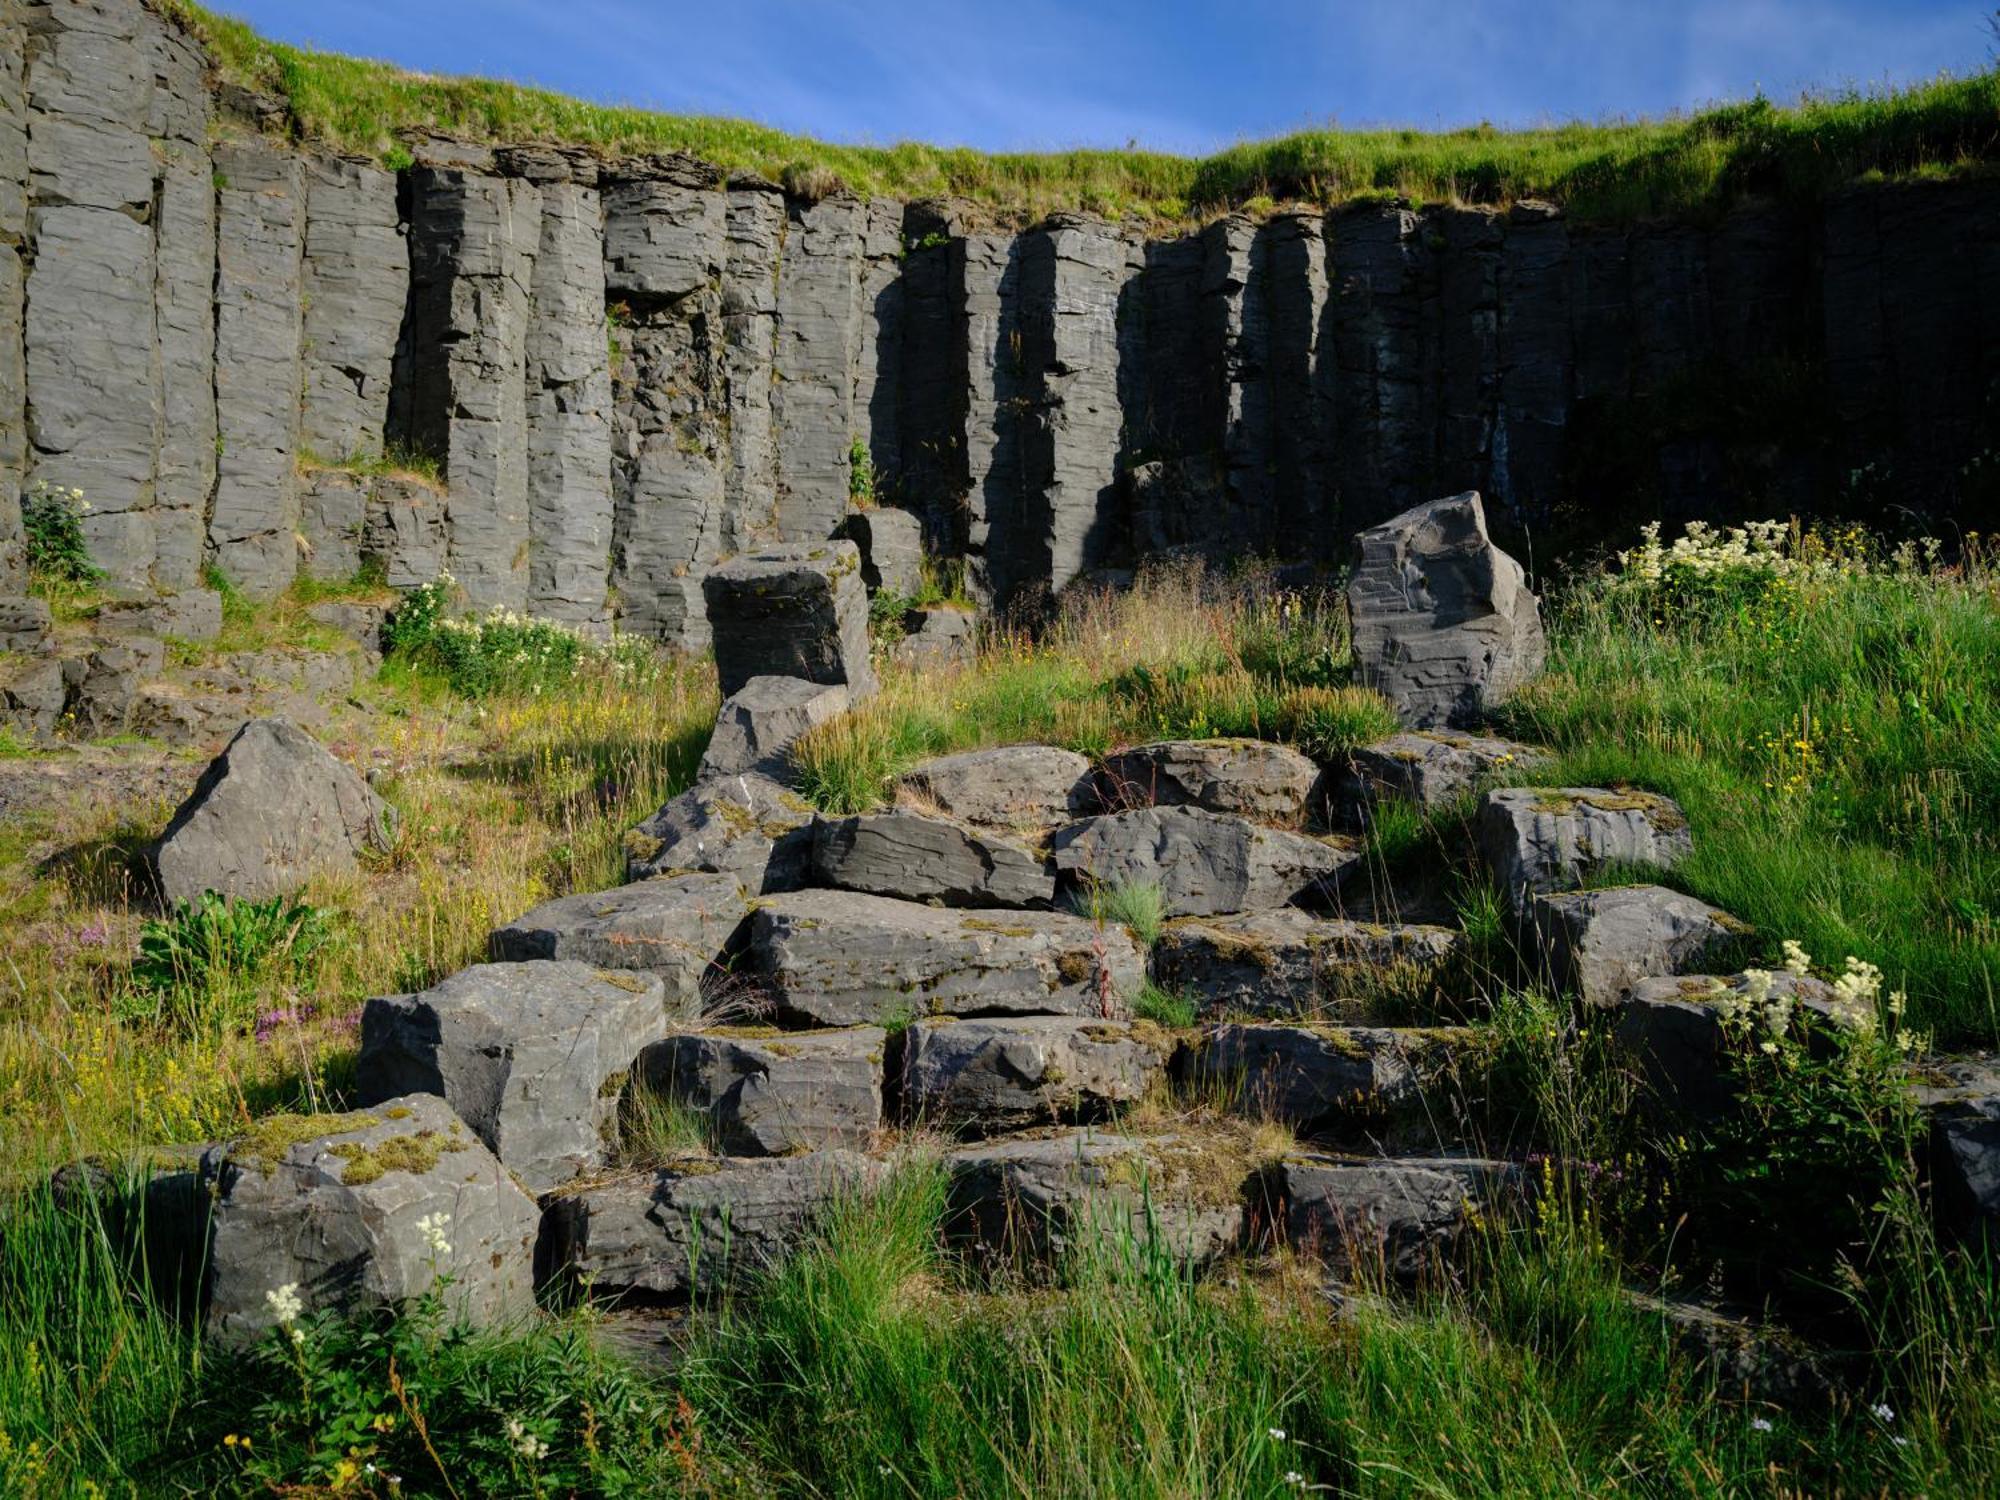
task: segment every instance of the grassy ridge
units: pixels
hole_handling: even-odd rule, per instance
[[[1171,221],[1284,199],[1324,204],[1395,193],[1426,201],[1502,204],[1527,196],[1563,202],[1577,217],[1610,220],[1711,211],[1748,192],[1811,196],[1862,174],[1906,175],[1974,170],[2000,156],[2000,72],[1931,82],[1903,90],[1841,93],[1781,108],[1762,98],[1676,118],[1524,129],[1308,131],[1236,146],[1202,160],[1134,149],[994,154],[908,142],[885,147],[836,145],[737,120],[595,105],[551,92],[488,80],[411,74],[389,65],[266,41],[245,25],[184,0],[158,0],[206,41],[226,78],[285,97],[305,136],[344,149],[402,161],[407,132],[437,132],[487,142],[569,142],[616,154],[686,150],[717,164],[823,190],[834,180],[865,196],[958,196],[978,201],[1000,218],[1026,222],[1063,207]]]

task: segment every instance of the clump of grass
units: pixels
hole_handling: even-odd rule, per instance
[[[205,891],[196,902],[181,901],[165,917],[145,921],[131,972],[131,987],[119,995],[119,1013],[127,1020],[143,1019],[191,1032],[245,1027],[267,987],[290,988],[309,984],[335,937],[332,914],[308,903],[279,896],[263,901],[227,898]]]
[[[1185,1030],[1194,1027],[1199,1007],[1194,997],[1184,992],[1162,987],[1148,980],[1142,986],[1132,1005],[1134,1016],[1151,1021],[1170,1030]]]
[[[1157,942],[1164,922],[1164,896],[1158,883],[1139,881],[1090,882],[1076,897],[1079,913],[1099,922],[1124,926],[1144,949],[1150,950]]]

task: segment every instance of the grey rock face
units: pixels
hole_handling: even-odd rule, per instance
[[[895,491],[899,503],[920,515],[926,532],[942,550],[948,550],[960,530],[954,489],[962,456],[962,432],[954,431],[954,406],[963,396],[962,376],[954,376],[967,357],[954,331],[950,281],[951,246],[965,228],[962,204],[934,198],[911,203],[903,210],[900,313],[902,333],[897,430],[899,449]]]
[[[663,1035],[668,1027],[663,983],[657,975],[598,969],[583,963],[559,961],[474,965],[422,994],[372,998],[363,1009],[355,1091],[364,1106],[405,1094],[439,1094],[499,1159],[536,1193],[603,1163],[616,1134],[616,1088],[642,1048]]]
[[[626,835],[627,879],[635,881],[662,874],[703,871],[733,874],[752,895],[794,890],[806,882],[811,860],[813,808],[774,781],[749,773],[705,782],[673,799]]]
[[[352,578],[361,568],[371,485],[370,478],[343,468],[304,469],[297,477],[299,500],[298,549],[300,570],[317,580],[340,581]]]
[[[778,338],[773,413],[780,434],[776,515],[779,535],[788,542],[821,542],[831,535],[847,510],[850,476],[849,449],[854,438],[866,435],[865,412],[856,413],[855,388],[864,335],[861,291],[866,205],[853,198],[831,197],[815,203],[792,202],[778,277]]]
[[[317,157],[308,161],[303,284],[304,377],[299,442],[326,462],[379,457],[388,416],[392,367],[409,285],[409,252],[399,225],[396,175],[362,163]]]
[[[778,271],[787,218],[784,197],[776,185],[757,179],[733,180],[727,193],[725,257],[722,274],[722,317],[728,397],[729,462],[725,479],[726,511],[722,546],[731,551],[742,550],[775,533],[777,444],[773,415],[773,373],[776,356]]]
[[[1356,570],[1348,588],[1357,680],[1380,691],[1412,728],[1471,725],[1540,670],[1546,651],[1537,598],[1528,590],[1520,566],[1490,542],[1479,495],[1471,492],[1418,506],[1356,538]]]
[[[904,204],[891,199],[875,198],[868,202],[863,228],[858,300],[860,319],[854,386],[854,412],[871,457],[876,496],[900,495],[902,450],[901,400],[906,379],[904,350],[906,314]]]
[[[72,713],[77,727],[85,736],[102,737],[129,731],[132,727],[133,709],[144,687],[161,673],[165,656],[161,642],[139,636],[102,643],[92,648],[80,662],[71,661],[65,672],[73,687]]]
[[[903,617],[904,637],[893,647],[893,656],[921,668],[944,668],[972,662],[977,651],[977,616],[968,611],[947,607],[908,610]]]
[[[0,596],[0,651],[24,654],[37,654],[49,649],[52,618],[46,601],[38,598]]]
[[[859,556],[851,542],[785,545],[739,555],[713,570],[702,582],[715,643],[719,679],[725,696],[735,694],[753,677],[773,675],[848,686],[856,701],[872,693],[876,684],[869,661],[866,594],[859,575]]]
[[[1510,1163],[1476,1159],[1307,1156],[1289,1159],[1277,1170],[1287,1236],[1295,1246],[1311,1251],[1339,1272],[1381,1267],[1399,1278],[1414,1278],[1451,1251],[1465,1225],[1468,1203],[1489,1214],[1519,1194],[1519,1169]]]
[[[858,1027],[833,1030],[780,1033],[748,1029],[680,1033],[645,1048],[635,1070],[635,1080],[658,1097],[707,1115],[717,1149],[726,1156],[782,1156],[834,1146],[866,1149],[881,1127],[883,1058],[887,1035],[878,1027]]]
[[[385,1100],[373,1109],[317,1119],[318,1132],[298,1141],[262,1132],[209,1152],[201,1170],[214,1196],[206,1328],[211,1339],[240,1346],[261,1338],[276,1322],[267,1294],[291,1284],[307,1313],[333,1307],[349,1313],[398,1304],[428,1291],[440,1276],[449,1276],[448,1307],[474,1326],[501,1326],[533,1316],[533,1254],[540,1219],[534,1202],[439,1098],[417,1094]],[[418,1224],[439,1221],[447,1248],[441,1253]]]
[[[699,782],[749,773],[782,781],[790,772],[789,749],[806,731],[847,711],[852,701],[845,685],[825,685],[791,677],[754,676],[723,702],[698,772]]]
[[[376,477],[366,496],[361,553],[363,561],[380,565],[387,586],[404,591],[428,583],[447,570],[447,497],[444,489],[417,478]]]
[[[663,980],[668,1013],[688,1017],[698,1014],[702,981],[716,966],[748,910],[748,901],[734,875],[704,873],[657,877],[603,892],[575,894],[546,902],[491,934],[490,957],[499,961],[571,960],[605,969],[644,971]]]
[[[1370,526],[1414,502],[1416,481],[1432,467],[1436,413],[1429,367],[1427,308],[1435,274],[1421,216],[1404,205],[1351,205],[1328,217],[1325,226],[1330,285],[1327,321],[1331,326],[1319,358],[1335,374],[1329,398],[1329,428],[1334,434],[1330,479],[1341,501],[1340,524],[1347,529]]]
[[[1477,835],[1481,851],[1511,903],[1522,910],[1533,895],[1573,887],[1593,869],[1609,864],[1672,868],[1693,849],[1685,815],[1671,799],[1652,793],[1591,788],[1511,788],[1486,792],[1478,806]]]
[[[1080,754],[1047,746],[1021,745],[966,752],[923,761],[902,778],[899,788],[946,815],[975,825],[1010,830],[1040,830],[1065,822],[1091,809],[1094,799],[1090,762]]]
[[[1929,1164],[1933,1194],[1940,1219],[1947,1229],[1992,1243],[2000,1239],[2000,1072],[1987,1061],[1957,1061],[1933,1065],[1918,1096],[1930,1115]]]
[[[1158,806],[1196,806],[1212,812],[1241,815],[1262,822],[1296,826],[1303,818],[1320,769],[1311,759],[1284,745],[1247,739],[1169,741],[1135,747],[1106,757],[1101,783],[1105,804],[1112,809]]]
[[[1224,468],[1223,492],[1227,551],[1267,555],[1277,541],[1272,498],[1272,415],[1269,235],[1245,215],[1232,215],[1209,225],[1200,235],[1203,257],[1199,304],[1203,352],[1222,375],[1212,422]]]
[[[1208,915],[1326,900],[1337,887],[1340,872],[1360,858],[1357,852],[1305,836],[1261,827],[1242,818],[1185,807],[1139,809],[1088,819],[1059,830],[1050,841],[1056,869],[1071,882],[1090,880],[1108,884],[1155,884],[1161,889],[1166,916]]]
[[[27,585],[24,539],[17,502],[27,467],[25,372],[23,366],[24,268],[21,256],[27,233],[26,187],[28,178],[25,81],[26,35],[21,7],[13,0],[0,3],[0,601],[20,595]]]
[[[219,144],[214,158],[219,176],[216,347],[217,416],[222,446],[208,531],[218,565],[250,598],[272,598],[291,584],[298,567],[299,500],[296,477],[302,366],[301,278],[307,207],[304,169],[298,155],[259,136]]]
[[[597,1181],[555,1199],[548,1208],[539,1255],[547,1274],[562,1275],[587,1288],[594,1299],[614,1302],[633,1297],[705,1297],[778,1264],[829,1207],[865,1192],[882,1176],[880,1166],[851,1151],[824,1150],[786,1157],[696,1163]]]
[[[781,1014],[814,1026],[874,1023],[906,1015],[1055,1014],[1118,1018],[1143,980],[1143,960],[1123,930],[1099,930],[1082,918],[1053,913],[1010,912],[989,917],[863,894],[810,891],[772,897],[753,912],[749,954]]]
[[[1167,1035],[1146,1022],[1108,1022],[1059,1017],[918,1021],[905,1034],[901,1086],[902,1109],[908,1119],[979,1134],[1058,1121],[1099,1119],[1139,1100],[1162,1078],[1170,1045]]]
[[[1329,292],[1323,219],[1308,213],[1284,213],[1270,221],[1265,228],[1271,419],[1270,457],[1275,548],[1310,555],[1331,531],[1324,481],[1326,442],[1323,404],[1315,376],[1328,362],[1328,352],[1321,344]]]
[[[1205,1015],[1239,1014],[1288,1018],[1333,1018],[1383,995],[1420,997],[1435,991],[1464,942],[1453,929],[1420,924],[1383,926],[1339,919],[1323,920],[1293,908],[1210,918],[1192,918],[1166,924],[1152,955],[1154,980],[1170,990],[1193,993]]]
[[[818,820],[814,840],[814,873],[819,883],[841,889],[960,907],[1046,907],[1054,900],[1055,878],[1036,854],[1017,842],[961,824],[901,810]]]
[[[1711,972],[1723,966],[1748,932],[1744,925],[1695,898],[1657,886],[1632,886],[1536,896],[1528,918],[1539,942],[1547,972],[1555,983],[1578,994],[1588,1005],[1616,1005],[1638,979],[1691,972]]]
[[[921,521],[908,511],[883,507],[848,514],[834,534],[855,544],[859,552],[864,582],[871,594],[885,590],[912,599],[922,588],[923,543]]]
[[[1834,1007],[1831,988],[1817,979],[1776,972],[1754,981],[1747,973],[1720,979],[1714,976],[1655,977],[1636,981],[1617,1010],[1616,1041],[1633,1059],[1659,1102],[1669,1111],[1700,1121],[1713,1119],[1734,1107],[1737,1092],[1722,1013],[1761,989],[1765,995],[1830,1018]]]
[[[1361,813],[1385,798],[1405,801],[1426,809],[1438,808],[1475,789],[1484,778],[1509,771],[1538,768],[1548,762],[1546,752],[1502,739],[1469,735],[1446,729],[1402,733],[1350,752],[1349,775],[1342,788],[1343,795]]]
[[[1449,1118],[1453,1101],[1447,1095],[1459,1070],[1474,1063],[1482,1049],[1482,1033],[1470,1028],[1398,1028],[1228,1024],[1204,1032],[1176,1061],[1176,1071],[1192,1082],[1227,1093],[1233,1110],[1252,1117],[1279,1120],[1310,1133],[1346,1124],[1378,1130],[1400,1116],[1424,1113],[1427,1095],[1438,1117]]]
[[[956,550],[966,559],[969,588],[983,604],[1009,595],[1013,588],[1007,551],[1008,527],[1023,506],[1022,416],[1030,390],[1022,362],[1020,243],[1012,234],[966,234],[953,239],[948,247],[947,300],[954,336],[950,429],[963,465],[963,506],[956,516]]]
[[[337,760],[306,733],[284,719],[263,719],[244,724],[203,774],[162,835],[151,856],[162,898],[169,903],[197,898],[205,889],[250,900],[291,892],[315,873],[351,873],[365,850],[384,846],[394,814],[352,768]]]
[[[149,636],[193,642],[213,641],[220,635],[223,620],[220,594],[204,589],[189,589],[182,592],[138,599],[108,601],[100,606],[96,621],[98,628],[122,636]]]

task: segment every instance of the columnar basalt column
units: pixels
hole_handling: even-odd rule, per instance
[[[957,361],[952,382],[955,431],[960,435],[963,476],[956,551],[965,558],[967,587],[983,604],[1005,596],[1013,584],[1007,557],[995,547],[996,530],[1004,537],[1018,522],[1022,506],[1022,411],[1028,386],[1022,358],[1020,241],[1010,234],[967,234],[951,243],[949,298],[958,334],[953,346]]]
[[[860,324],[855,377],[854,409],[857,432],[864,436],[870,458],[875,498],[899,502],[902,449],[900,422],[906,290],[903,278],[903,204],[891,199],[869,201],[863,231],[858,310]]]
[[[722,313],[728,398],[729,445],[722,544],[727,551],[741,551],[775,534],[777,442],[773,416],[779,269],[787,222],[785,201],[778,186],[754,175],[732,177],[727,194],[726,251],[722,275]]]
[[[1439,487],[1450,492],[1488,489],[1500,395],[1500,279],[1504,225],[1500,217],[1486,208],[1443,209],[1432,216],[1432,227],[1439,238]]]
[[[26,34],[20,0],[0,0],[0,597],[20,594],[27,584],[19,499],[26,467],[25,386],[22,339],[24,279],[22,259],[27,230],[27,150],[25,76]]]
[[[907,248],[902,264],[902,344],[898,418],[900,445],[898,480],[900,502],[921,517],[928,543],[935,552],[956,554],[963,437],[954,425],[955,368],[964,365],[964,350],[954,348],[955,323],[951,295],[952,240],[963,230],[963,207],[946,201],[912,202],[904,212],[902,233]]]
[[[1339,211],[1328,220],[1337,379],[1334,411],[1339,435],[1332,474],[1339,498],[1338,525],[1349,534],[1403,510],[1419,498],[1434,469],[1435,433],[1433,310],[1426,306],[1426,283],[1431,271],[1420,215],[1397,205],[1367,205]]]
[[[1507,221],[1500,266],[1500,380],[1498,418],[1494,432],[1490,486],[1494,498],[1518,525],[1544,523],[1555,506],[1561,482],[1568,415],[1572,402],[1568,248],[1567,226],[1551,206],[1525,201],[1515,206]]]
[[[1218,518],[1223,555],[1266,553],[1275,543],[1272,509],[1269,284],[1269,240],[1249,218],[1234,215],[1207,226],[1202,235],[1204,258],[1201,294],[1202,365],[1211,375],[1209,424],[1225,466],[1224,514]]]
[[[1309,556],[1314,538],[1326,527],[1322,504],[1324,448],[1313,381],[1320,357],[1319,336],[1328,296],[1323,225],[1320,215],[1294,213],[1277,216],[1266,228],[1268,289],[1267,306],[1270,340],[1268,361],[1272,431],[1270,449],[1273,530],[1266,547],[1279,555]]]
[[[325,463],[375,459],[381,455],[388,418],[393,361],[409,291],[409,248],[401,226],[395,175],[364,163],[316,156],[309,161],[303,288],[305,358],[300,429],[300,446]]]
[[[857,411],[855,394],[864,336],[862,315],[862,265],[868,209],[860,200],[841,196],[810,203],[792,201],[778,284],[778,339],[774,412],[780,434],[776,514],[779,534],[784,540],[826,540],[847,510],[851,472],[849,453],[857,437],[865,444],[865,410]]]

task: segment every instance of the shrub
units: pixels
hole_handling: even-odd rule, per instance
[[[334,937],[332,913],[283,896],[260,902],[227,899],[206,891],[197,902],[181,901],[167,917],[146,920],[131,973],[131,988],[120,1007],[126,1019],[164,1021],[188,1032],[214,1026],[239,1027],[265,983],[302,984],[311,978]]]
[[[621,676],[646,675],[656,668],[656,654],[647,643],[626,636],[601,641],[553,621],[532,619],[498,607],[487,615],[456,619],[449,614],[452,591],[451,575],[443,574],[407,595],[383,628],[384,655],[440,677],[455,694],[474,698],[505,693],[537,693],[569,683],[582,671],[595,669]]]
[[[27,564],[32,577],[52,584],[90,584],[104,575],[92,564],[81,523],[88,504],[81,490],[50,486],[46,481],[38,481],[21,500]]]

